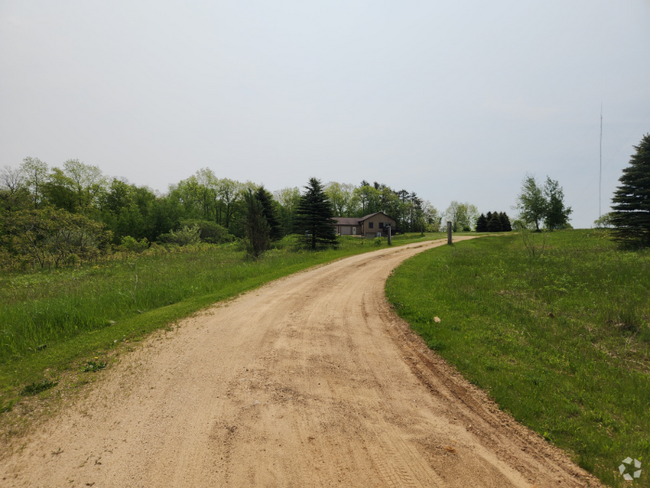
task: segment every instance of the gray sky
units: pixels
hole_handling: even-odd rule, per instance
[[[100,167],[106,174],[161,190],[207,166],[220,177],[264,183],[269,190],[304,185],[309,177],[356,184],[364,179],[414,191],[444,212],[451,200],[468,201],[483,211],[511,211],[525,173],[560,180],[576,227],[589,227],[598,215],[599,116],[603,103],[603,213],[609,209],[610,198],[634,148],[650,127],[650,0],[438,1],[176,1],[0,0],[0,165],[18,166],[25,156],[38,157],[53,167],[73,158]]]

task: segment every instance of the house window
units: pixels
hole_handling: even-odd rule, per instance
[[[373,222],[369,222],[369,227],[371,230],[374,226],[374,223]]]
[[[383,228],[384,227],[384,223],[383,222],[379,222],[379,228]]]

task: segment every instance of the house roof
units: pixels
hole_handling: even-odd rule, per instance
[[[355,226],[359,225],[360,222],[358,218],[340,217],[334,217],[334,219],[337,223],[337,225],[350,225]]]
[[[383,212],[376,212],[365,216],[358,220],[361,222],[370,218],[376,215],[382,214],[383,215],[391,219],[391,220],[395,220],[394,219]]]
[[[377,212],[365,216],[361,218],[339,217],[334,217],[334,219],[338,225],[348,225],[355,226],[360,225],[363,221],[380,214],[385,216],[394,221],[392,218],[383,212]]]

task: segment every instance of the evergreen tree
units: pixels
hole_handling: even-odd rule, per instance
[[[487,226],[489,232],[498,232],[502,231],[502,227],[501,220],[498,213],[494,212],[492,215],[491,219],[488,221]]]
[[[282,230],[282,226],[279,219],[277,206],[279,205],[273,198],[271,194],[261,185],[254,194],[257,199],[263,206],[263,213],[270,228],[270,237],[271,241],[275,241],[281,239],[283,235]]]
[[[635,146],[636,152],[631,158],[629,167],[623,169],[623,174],[619,180],[621,184],[614,194],[613,203],[612,222],[615,228],[614,233],[618,239],[633,241],[637,241],[646,246],[650,246],[650,134],[646,134],[642,139],[639,145]]]
[[[269,249],[270,243],[270,227],[264,215],[264,208],[261,202],[255,196],[249,188],[244,194],[244,207],[245,211],[243,224],[246,234],[246,242],[247,252],[254,257],[258,257],[264,252]]]
[[[487,223],[488,222],[491,220],[492,216],[492,212],[488,212],[486,216]]]
[[[488,221],[485,215],[481,214],[478,218],[477,220],[476,227],[476,231],[479,232],[487,232],[487,225]]]
[[[334,213],[332,207],[324,191],[323,186],[319,180],[315,178],[310,178],[308,185],[305,187],[306,193],[300,197],[300,201],[296,210],[296,214],[294,218],[295,232],[299,234],[307,245],[313,249],[321,245],[328,246],[337,244],[336,230],[334,226],[337,222],[333,219]]]
[[[509,218],[505,212],[501,212],[499,215],[500,221],[501,221],[502,231],[512,231],[511,223],[510,222]]]

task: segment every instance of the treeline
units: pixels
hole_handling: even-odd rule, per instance
[[[99,167],[70,159],[58,167],[51,167],[37,158],[26,158],[18,168],[5,167],[0,173],[0,260],[5,264],[42,266],[67,264],[94,258],[111,250],[140,251],[150,248],[152,244],[181,246],[200,243],[220,243],[247,238],[250,230],[247,226],[251,213],[251,194],[264,205],[266,222],[271,226],[270,240],[276,240],[295,231],[296,215],[301,199],[301,192],[296,186],[271,193],[251,181],[243,182],[218,177],[208,167],[169,187],[168,193],[162,194],[147,187],[132,184],[123,179],[106,177]],[[335,216],[359,217],[381,210],[396,219],[400,232],[437,230],[440,224],[438,212],[430,203],[405,190],[395,191],[386,185],[364,181],[358,186],[333,182],[326,185],[325,191]]]
[[[242,183],[227,179],[219,179],[208,169],[202,169],[189,178],[171,186],[166,194],[160,194],[145,186],[138,186],[121,179],[106,177],[97,166],[88,165],[76,160],[68,160],[60,167],[51,167],[37,158],[26,158],[19,168],[5,167],[0,173],[0,262],[4,268],[30,265],[39,267],[58,266],[96,258],[113,250],[140,251],[150,248],[152,243],[165,246],[228,242],[244,235],[241,223],[244,193],[249,189],[257,191],[260,187],[250,182]]]
[[[511,221],[505,212],[488,212],[487,215],[481,214],[478,218],[476,224],[476,232],[495,232],[512,231]]]

